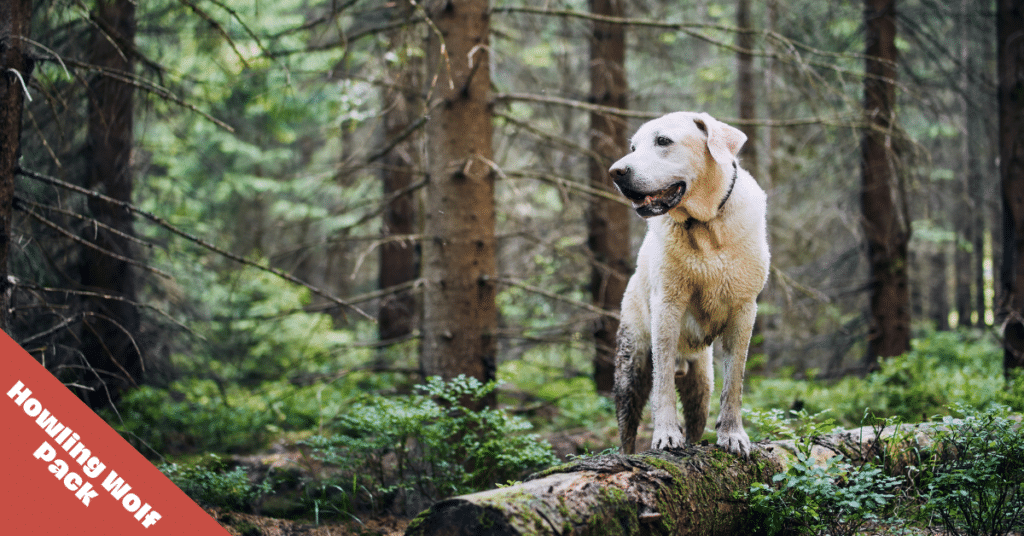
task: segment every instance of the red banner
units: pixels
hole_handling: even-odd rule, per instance
[[[223,536],[228,533],[212,518],[6,334],[0,330],[0,422],[7,433],[0,441],[0,493],[3,533],[25,535],[210,535]]]

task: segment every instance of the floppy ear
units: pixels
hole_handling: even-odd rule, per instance
[[[692,186],[682,204],[690,216],[700,221],[709,221],[717,215],[720,203],[725,196],[730,184],[733,172],[731,163],[747,138],[743,132],[713,118],[705,112],[693,119],[697,126],[706,133],[708,150],[714,162],[709,161]]]
[[[712,156],[719,165],[723,166],[730,165],[747,139],[746,135],[738,129],[717,120],[705,113],[695,120],[703,124],[706,131],[708,148]]]

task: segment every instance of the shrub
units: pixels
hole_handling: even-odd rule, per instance
[[[882,469],[871,464],[855,467],[841,454],[824,461],[824,465],[818,465],[810,455],[810,442],[797,452],[797,460],[791,464],[786,473],[775,474],[772,486],[756,482],[750,489],[748,497],[750,508],[757,518],[759,529],[773,535],[787,529],[800,534],[816,535],[827,534],[835,536],[856,534],[865,524],[878,518],[878,514],[888,505],[893,496],[890,492],[897,486],[899,480],[884,475]]]
[[[942,420],[943,427],[936,435],[934,444],[922,453],[921,476],[918,480],[918,490],[924,502],[921,511],[922,519],[930,525],[937,518],[949,533],[956,535],[1003,535],[1024,530],[1024,436],[1019,421],[1010,418],[1008,408],[996,404],[983,412],[959,404],[952,409],[964,416],[961,420],[947,417]]]
[[[526,420],[495,409],[471,410],[458,403],[467,398],[477,400],[493,391],[497,383],[482,384],[475,379],[460,376],[446,383],[439,378],[431,378],[419,393],[406,397],[369,396],[363,401],[354,405],[340,420],[337,434],[329,437],[321,436],[308,441],[317,457],[342,469],[344,483],[355,474],[371,500],[377,503],[384,499],[403,499],[415,508],[417,503],[488,488],[496,483],[518,478],[528,472],[557,462],[550,445],[535,435],[523,433],[532,427]],[[346,485],[351,490],[358,486]]]
[[[750,407],[771,408],[803,408],[812,413],[818,413],[828,409],[838,422],[846,426],[853,426],[859,423],[866,410],[881,417],[898,417],[905,422],[918,422],[938,414],[948,414],[949,404],[960,403],[981,408],[993,402],[1006,404],[1017,410],[1024,410],[1024,380],[1011,382],[1008,390],[1002,369],[1002,351],[990,335],[979,332],[956,331],[927,333],[913,341],[913,349],[907,355],[883,360],[879,370],[864,377],[848,377],[832,382],[786,378],[752,378],[744,399]]]
[[[239,466],[228,471],[228,465],[215,455],[211,454],[203,463],[192,465],[181,465],[174,463],[164,464],[158,467],[169,479],[198,504],[238,511],[250,511],[257,500],[270,492],[271,486],[269,479],[265,480],[259,485],[252,484],[244,469]]]

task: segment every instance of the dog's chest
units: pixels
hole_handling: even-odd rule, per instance
[[[724,244],[703,224],[699,224],[667,245],[665,262],[661,265],[665,271],[659,279],[668,284],[664,290],[668,303],[674,303],[681,308],[681,341],[692,348],[707,346],[722,333],[729,318],[733,316],[735,307],[750,300],[747,281],[749,275],[743,266],[749,262],[744,258],[748,252],[729,247],[728,243]]]

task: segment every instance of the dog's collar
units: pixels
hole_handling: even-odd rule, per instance
[[[738,163],[734,160],[732,164],[734,169],[730,185],[725,195],[718,206],[718,211],[722,210],[732,194],[736,182],[738,177]],[[700,221],[691,216],[684,223],[685,228],[689,230],[693,224]]]

